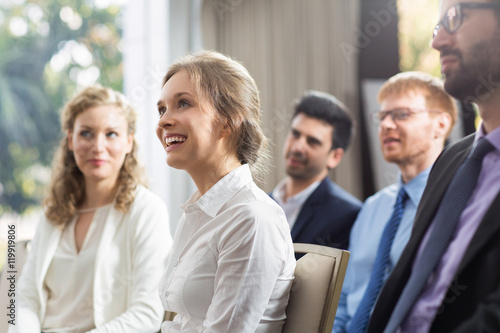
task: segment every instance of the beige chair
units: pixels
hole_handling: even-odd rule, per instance
[[[7,307],[10,303],[11,297],[9,296],[10,288],[10,281],[6,279],[11,275],[15,275],[15,279],[16,285],[21,273],[22,269],[27,257],[29,250],[29,242],[30,241],[26,240],[16,242],[15,251],[15,264],[13,272],[14,271],[18,273],[8,273],[9,271],[13,271],[9,268],[8,261],[8,251],[4,263],[2,273],[0,276],[0,319],[0,332],[7,332],[9,326],[8,321],[9,320]],[[19,318],[16,314],[16,323]]]
[[[349,258],[349,251],[318,245],[295,243],[294,248],[296,253],[306,253],[297,262],[295,273],[295,279],[292,286],[289,302],[286,310],[287,318],[282,331],[284,333],[331,333]]]
[[[165,311],[164,319],[162,320],[167,321],[173,321],[176,315],[176,313],[175,312]]]

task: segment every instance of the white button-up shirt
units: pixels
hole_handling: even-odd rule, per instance
[[[173,322],[168,321],[162,324],[162,332],[280,332],[285,319],[285,309],[287,304],[295,267],[294,251],[289,229],[283,210],[264,192],[257,187],[253,181],[248,164],[237,168],[224,177],[202,196],[197,192],[181,207],[184,211],[175,234],[171,259],[160,285],[160,297],[166,310],[178,313]]]

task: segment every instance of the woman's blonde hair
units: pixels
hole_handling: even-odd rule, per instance
[[[227,56],[214,51],[203,50],[197,53],[186,55],[171,65],[163,80],[162,87],[175,74],[183,70],[187,72],[199,100],[207,102],[216,109],[218,120],[227,123],[231,130],[231,144],[240,162],[250,166],[254,177],[257,181],[261,181],[266,170],[268,159],[267,147],[268,143],[261,126],[261,116],[259,92],[255,82],[245,67],[237,61]]]
[[[61,225],[71,220],[76,212],[76,208],[80,206],[85,198],[85,187],[84,176],[76,164],[73,152],[69,149],[67,133],[74,130],[75,120],[79,114],[91,108],[99,106],[115,106],[122,110],[128,125],[127,134],[134,134],[136,125],[136,113],[134,109],[122,94],[109,88],[97,84],[84,89],[71,99],[64,107],[61,114],[61,128],[65,134],[59,145],[54,158],[52,175],[43,204],[45,208],[45,215],[50,222],[56,225]],[[120,211],[127,211],[134,199],[136,186],[144,183],[144,172],[137,159],[137,145],[134,137],[132,151],[127,155],[119,173],[116,185],[115,208]]]

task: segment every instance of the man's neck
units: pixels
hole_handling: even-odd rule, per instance
[[[289,176],[287,181],[285,185],[285,201],[290,197],[291,197],[301,192],[307,188],[312,184],[318,181],[322,180],[327,176],[328,172],[324,173],[322,173],[316,176],[309,179],[301,179],[293,178]]]
[[[424,152],[417,158],[413,158],[404,162],[400,162],[396,163],[401,174],[401,177],[404,184],[408,183],[410,181],[432,165],[441,153],[444,147],[444,138],[435,138],[432,142],[425,152]]]
[[[437,157],[438,157],[439,153],[438,153],[432,158],[430,158],[424,161],[421,161],[421,163],[415,163],[404,165],[398,165],[399,170],[401,174],[402,181],[405,185],[406,184],[426,169],[430,167]]]
[[[499,127],[500,127],[500,88],[498,88],[492,92],[486,97],[481,100],[477,104],[479,109],[479,113],[482,119],[485,132],[489,133]]]
[[[417,176],[424,169],[419,168],[414,165],[407,165],[399,168],[401,174],[401,178],[404,185],[407,183]]]

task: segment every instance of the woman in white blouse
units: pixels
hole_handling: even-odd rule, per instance
[[[282,209],[253,182],[251,170],[258,170],[258,162],[264,155],[265,138],[260,125],[259,93],[253,79],[241,64],[216,52],[203,51],[183,58],[170,67],[165,77],[158,105],[159,119],[157,134],[166,152],[168,165],[188,171],[198,190],[182,207],[184,212],[176,230],[171,258],[160,284],[160,295],[164,308],[177,314],[174,320],[163,323],[161,332],[281,332],[295,266],[293,246],[288,225]]]
[[[33,333],[48,332],[78,333],[83,332],[102,333],[107,332],[158,332],[164,313],[156,290],[171,246],[166,207],[160,199],[142,185],[143,174],[137,160],[137,149],[134,137],[136,118],[135,111],[121,93],[97,85],[86,88],[75,96],[63,109],[61,120],[64,135],[54,161],[52,179],[44,203],[45,215],[39,225],[19,282],[18,295],[18,316],[16,326],[11,326],[9,332]]]

